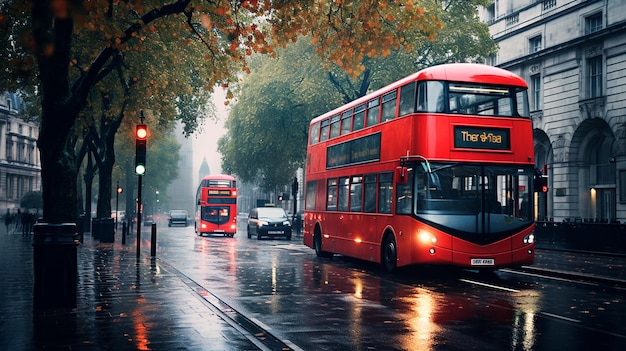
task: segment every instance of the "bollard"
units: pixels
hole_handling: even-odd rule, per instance
[[[156,227],[156,223],[152,223],[151,228],[151,256],[154,257],[156,256],[156,244],[157,234]]]
[[[123,222],[122,223],[122,243],[123,245],[126,244],[126,236],[127,226],[125,221]]]

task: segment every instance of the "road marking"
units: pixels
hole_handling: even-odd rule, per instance
[[[567,321],[576,323],[580,323],[582,321],[574,319],[558,315],[546,312],[540,312],[540,314],[551,317]]]
[[[509,269],[499,269],[502,271],[512,274],[524,275],[534,277],[567,282],[580,284],[584,285],[595,286],[599,286],[599,284],[585,281],[576,280],[543,274],[535,273],[520,271]]]
[[[478,285],[492,288],[505,291],[512,292],[520,292],[520,290],[513,289],[495,285],[484,283],[482,282],[465,279],[458,279],[461,281],[466,283]]]

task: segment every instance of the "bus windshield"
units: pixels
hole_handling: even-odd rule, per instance
[[[409,214],[407,208],[411,208],[411,213],[421,219],[446,228],[467,233],[501,233],[519,229],[532,223],[531,202],[533,167],[527,167],[462,163],[447,164],[439,163],[430,163],[430,172],[426,163],[422,162],[408,169],[409,182],[398,189],[398,213]],[[412,193],[416,196],[407,196]]]
[[[440,81],[426,81],[419,82],[417,112],[434,112],[439,113],[448,112],[454,114],[477,115],[512,117],[530,117],[527,92],[526,88],[462,83],[448,83]]]

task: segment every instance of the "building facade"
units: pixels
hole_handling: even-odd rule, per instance
[[[39,153],[36,144],[39,131],[38,124],[26,120],[24,103],[18,94],[3,92],[0,99],[0,215],[4,215],[8,209],[14,214],[20,206],[21,199],[28,191],[41,191],[41,169]]]
[[[626,0],[495,0],[491,6],[482,10],[481,14],[499,48],[497,56],[490,58],[490,64],[509,70],[523,77],[528,82],[533,123],[536,166],[548,176],[548,193],[538,195],[537,218],[557,221],[626,222]]]

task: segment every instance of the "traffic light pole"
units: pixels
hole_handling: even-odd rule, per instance
[[[138,175],[138,192],[137,209],[138,207],[137,214],[137,227],[136,238],[137,242],[136,245],[137,249],[136,254],[137,259],[139,260],[140,256],[141,238],[141,229],[142,207],[142,175]]]

